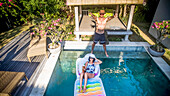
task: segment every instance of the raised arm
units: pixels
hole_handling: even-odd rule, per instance
[[[94,63],[96,64],[94,65],[98,64],[101,64],[102,62],[102,61],[96,58],[94,58],[98,61]]]
[[[116,15],[107,17],[107,21],[109,21],[115,17],[115,16]]]
[[[96,21],[97,20],[97,16],[93,15],[90,11],[89,15],[90,14],[92,18]]]
[[[85,65],[85,69],[86,69],[88,62],[86,62]]]

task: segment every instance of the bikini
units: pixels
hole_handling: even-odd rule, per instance
[[[95,66],[93,62],[93,64],[89,64],[88,62],[86,69],[86,72],[89,73],[90,73],[94,74],[95,72]]]

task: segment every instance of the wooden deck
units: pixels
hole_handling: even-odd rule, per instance
[[[114,18],[112,19],[111,20],[107,22],[105,29],[108,35],[125,35],[124,41],[125,39],[127,42],[129,35],[134,34],[129,30],[127,30],[127,29],[120,19],[118,18]],[[80,37],[80,35],[94,35],[96,26],[96,24],[95,20],[91,18],[88,16],[84,16],[79,20],[80,24],[79,31],[74,30],[76,31],[73,33],[77,36],[76,37],[75,39],[77,40],[81,40]]]
[[[24,84],[25,80],[21,81],[18,87],[12,94],[13,95],[20,96],[24,96],[28,95],[31,90],[31,88],[33,85],[35,81],[38,74],[41,70],[46,61],[45,55],[37,56],[33,58],[32,59],[31,57],[32,61],[30,64],[27,58],[27,54],[28,48],[30,41],[30,36],[28,31],[26,31],[24,32],[14,39],[9,43],[1,49],[0,50],[0,71],[10,71],[21,72],[25,72],[29,80],[29,81],[25,83]]]
[[[83,17],[80,24],[79,31],[80,32],[93,32],[94,34],[95,28],[95,23],[94,19],[93,19],[88,16],[83,16]],[[126,28],[123,23],[118,19],[120,18],[115,18],[111,19],[111,20],[107,22],[105,29],[108,30],[113,30],[117,31],[120,30],[125,31],[126,29]]]

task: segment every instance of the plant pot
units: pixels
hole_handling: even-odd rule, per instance
[[[51,54],[56,54],[61,51],[61,45],[62,44],[58,43],[60,45],[56,48],[49,48],[50,44],[53,44],[51,43],[49,44],[48,45],[48,50],[49,50]]]
[[[150,47],[154,46],[152,45],[150,46],[149,46],[148,50],[151,55],[157,57],[164,56],[162,55],[166,52],[165,51],[163,48],[163,52],[159,52],[154,50]]]

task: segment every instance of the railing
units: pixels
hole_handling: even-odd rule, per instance
[[[89,13],[88,10],[82,10],[82,14],[88,16]]]

